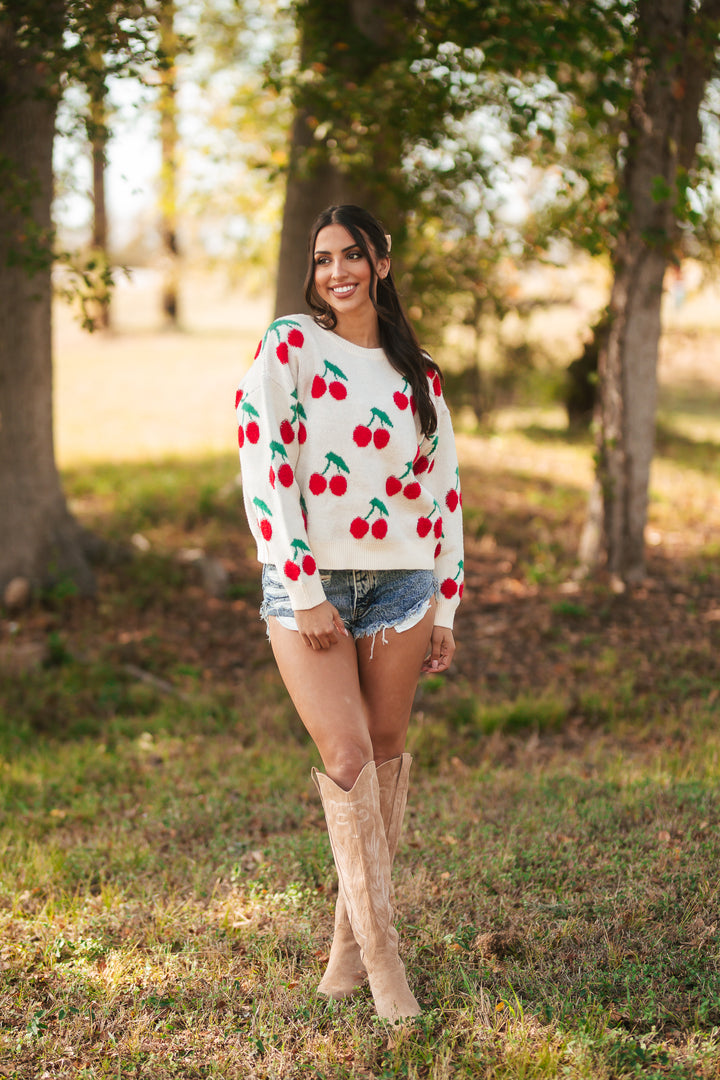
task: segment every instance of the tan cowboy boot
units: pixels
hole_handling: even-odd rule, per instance
[[[335,925],[333,939],[326,969],[317,991],[338,1000],[350,995],[365,981],[366,972],[361,960],[360,949],[354,937],[347,914],[345,899],[339,885],[335,913]],[[380,806],[388,847],[391,869],[393,863],[402,827],[407,799],[409,776],[412,759],[410,754],[405,753],[381,764],[376,769],[380,795]]]
[[[408,986],[403,963],[398,954],[398,935],[394,926],[390,892],[390,858],[380,806],[380,795],[375,764],[371,761],[363,769],[349,792],[339,787],[329,777],[312,769],[312,776],[322,799],[334,858],[353,934],[358,943],[378,1015],[382,1019],[396,1021],[419,1014],[420,1008]]]

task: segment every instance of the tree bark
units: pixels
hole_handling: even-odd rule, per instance
[[[92,249],[105,264],[109,266],[108,235],[108,221],[105,184],[108,136],[106,99],[107,91],[102,75],[98,71],[98,76],[90,87],[90,121],[89,128],[92,164],[92,201],[93,211],[92,234]],[[100,291],[95,304],[96,312],[93,321],[97,330],[109,330],[111,323],[111,294],[109,289],[99,286]],[[97,62],[102,63],[101,56]]]
[[[356,203],[361,205],[368,200],[368,193],[328,160],[309,174],[303,170],[302,159],[305,151],[313,145],[313,136],[305,110],[299,110],[294,119],[291,136],[291,154],[282,226],[276,292],[275,317],[307,310],[303,290],[308,257],[307,246],[311,225],[318,213],[328,206],[345,203]]]
[[[83,551],[80,529],[67,508],[56,467],[53,441],[50,259],[38,245],[33,270],[24,264],[32,237],[51,236],[52,154],[56,105],[42,81],[42,68],[16,47],[9,19],[0,29],[0,159],[10,171],[12,181],[0,199],[0,352],[0,593],[13,577],[24,577],[35,587],[70,581],[83,593],[93,592],[94,580]]]
[[[318,213],[330,205],[345,203],[364,205],[387,223],[398,212],[385,181],[391,170],[399,168],[402,152],[401,132],[387,132],[374,148],[372,171],[355,168],[352,173],[342,169],[336,162],[332,146],[314,137],[314,129],[323,117],[312,116],[299,100],[292,128],[286,197],[283,214],[276,292],[275,317],[306,310],[303,285],[307,264],[307,242],[311,225]],[[301,8],[301,67],[308,68],[317,56],[322,58],[322,64],[355,84],[370,76],[377,65],[395,56],[408,32],[408,23],[415,9],[415,0],[387,0],[382,6],[375,0],[311,0]],[[308,150],[314,150],[320,159],[313,166],[308,163]],[[330,121],[334,120],[332,104],[325,104]],[[342,49],[335,47],[338,41],[349,43]],[[382,101],[377,101],[378,111],[382,112]],[[363,50],[363,41],[370,47]]]
[[[180,321],[179,278],[180,270],[180,255],[178,239],[178,170],[179,146],[176,61],[178,42],[175,30],[175,0],[161,0],[159,11],[160,42],[164,61],[161,77],[159,106],[160,116],[161,167],[160,176],[160,229],[163,252],[162,256],[163,278],[161,303],[164,316],[168,325],[176,329]]]
[[[711,67],[712,49],[703,39],[703,12],[693,17],[685,0],[639,0],[637,11],[637,44],[633,68],[633,94],[628,126],[628,146],[620,197],[627,205],[624,227],[613,254],[614,277],[609,308],[610,330],[599,357],[600,391],[598,405],[598,482],[602,497],[602,543],[609,572],[621,583],[634,584],[645,576],[644,531],[647,518],[649,480],[654,448],[658,355],[664,275],[678,237],[677,205],[679,170],[691,166],[700,132],[699,111]],[[598,526],[591,512],[581,544],[581,555],[596,554],[589,533]],[[597,510],[597,491],[592,509]]]

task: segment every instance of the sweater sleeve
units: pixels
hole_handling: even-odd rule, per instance
[[[298,354],[302,346],[302,335],[289,320],[278,320],[267,331],[253,365],[237,392],[236,405],[244,506],[261,562],[274,564],[281,573],[294,610],[308,609],[324,601],[325,594],[307,536],[305,506],[295,475],[300,446],[305,438],[304,412],[296,387]]]
[[[455,612],[463,593],[464,585],[464,563],[462,505],[458,462],[454,435],[450,413],[442,394],[439,378],[435,377],[430,380],[437,410],[438,424],[434,436],[425,439],[419,452],[427,458],[425,485],[433,494],[442,512],[442,533],[435,561],[435,572],[440,585],[440,594],[436,608],[435,625],[452,628]]]

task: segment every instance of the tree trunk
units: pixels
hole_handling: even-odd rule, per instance
[[[35,587],[70,581],[83,593],[93,592],[94,580],[82,548],[80,529],[67,510],[55,462],[53,445],[50,259],[38,248],[34,257],[34,273],[20,261],[34,235],[51,236],[52,154],[56,103],[43,88],[41,68],[16,48],[8,22],[0,29],[0,70],[3,74],[0,90],[0,160],[10,163],[11,181],[0,200],[0,320],[0,575],[0,593],[14,577],[24,577]]]
[[[109,265],[108,239],[108,224],[105,183],[108,135],[106,101],[107,91],[103,80],[100,75],[90,88],[90,121],[89,128],[92,162],[92,199],[93,211],[92,234],[92,247],[95,254],[105,265]],[[96,313],[93,319],[96,329],[109,330],[111,323],[111,294],[109,289],[99,285],[99,294],[95,303]]]
[[[690,167],[700,131],[698,114],[710,68],[711,50],[703,43],[702,13],[693,20],[685,0],[640,0],[637,12],[637,44],[633,70],[633,97],[628,126],[628,147],[620,197],[628,207],[614,255],[614,280],[611,294],[609,335],[599,357],[600,391],[598,409],[598,483],[602,498],[602,542],[609,572],[621,583],[632,584],[645,577],[644,532],[647,516],[649,479],[654,447],[658,350],[660,337],[663,278],[678,235],[677,213],[679,169]],[[581,556],[595,554],[590,533],[597,528],[597,488],[581,546]]]
[[[162,67],[159,105],[160,115],[161,166],[160,177],[160,229],[163,253],[162,257],[163,279],[161,305],[167,324],[174,328],[178,327],[180,318],[179,283],[180,268],[179,264],[180,256],[178,240],[178,184],[179,144],[176,69],[178,42],[175,30],[175,0],[161,0],[159,12],[160,40],[164,63]]]
[[[317,214],[328,206],[340,203],[356,203],[367,207],[390,226],[399,209],[395,204],[387,181],[392,171],[399,169],[402,153],[401,133],[388,131],[387,125],[381,126],[383,137],[377,138],[373,151],[372,171],[354,167],[352,172],[344,171],[336,162],[332,146],[314,137],[314,131],[322,117],[317,116],[318,102],[314,99],[314,117],[299,100],[290,139],[290,159],[283,217],[276,291],[275,317],[306,310],[303,285],[307,264],[307,244],[310,228]],[[323,67],[331,65],[330,73],[351,83],[344,93],[352,95],[352,87],[370,76],[377,65],[393,58],[408,32],[408,24],[415,9],[415,0],[388,0],[382,5],[373,0],[310,0],[301,7],[301,65],[305,70],[317,59]],[[331,123],[336,117],[331,101],[324,102]],[[315,165],[308,164],[308,150],[315,150]],[[377,101],[378,114],[382,114],[382,101]],[[369,127],[371,118],[364,117]]]
[[[308,124],[306,110],[300,110],[295,116],[291,136],[290,163],[283,216],[277,282],[275,317],[307,310],[303,288],[308,259],[307,244],[311,225],[318,213],[328,206],[344,203],[362,204],[368,200],[368,193],[328,160],[308,175],[302,164],[304,152],[313,145],[313,134]]]

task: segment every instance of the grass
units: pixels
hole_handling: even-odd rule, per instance
[[[669,422],[661,434],[651,510],[649,582],[618,597],[602,579],[573,582],[573,554],[589,476],[590,444],[541,422],[535,409],[528,425],[518,412],[494,432],[460,436],[466,507],[468,591],[458,620],[458,651],[453,678],[427,677],[418,690],[408,741],[415,760],[406,823],[396,862],[396,901],[406,967],[424,1014],[397,1033],[378,1025],[367,989],[350,1002],[328,1003],[314,993],[330,944],[335,880],[321,809],[308,775],[317,758],[277,678],[257,615],[258,575],[240,504],[235,455],[210,453],[199,434],[195,455],[117,462],[79,459],[65,468],[65,485],[77,515],[107,541],[94,604],[60,588],[20,614],[0,611],[0,1078],[177,1078],[482,1080],[712,1080],[720,1074],[720,701],[717,665],[720,630],[716,449],[711,433],[692,446]],[[225,596],[207,595],[188,548],[220,560],[230,579]],[[11,673],[1,662],[30,645],[43,659],[25,673]]]
[[[568,595],[534,563],[543,532],[566,581],[572,559],[555,524],[578,512],[570,488],[554,491],[521,472],[493,479],[467,462],[468,508],[483,507],[483,527],[469,543],[469,573],[487,577],[460,637],[469,653],[453,681],[427,678],[419,690],[408,746],[415,758],[412,793],[395,878],[405,961],[424,1015],[398,1034],[379,1027],[366,989],[353,1002],[327,1003],[314,994],[330,940],[334,876],[322,815],[307,776],[315,757],[271,666],[260,626],[247,615],[258,599],[229,458],[211,462],[167,462],[149,474],[138,465],[88,467],[67,473],[67,489],[88,523],[114,543],[143,530],[151,549],[126,551],[102,568],[99,604],[47,599],[15,626],[15,637],[43,634],[53,642],[42,668],[2,683],[0,882],[0,1076],[29,1077],[356,1077],[711,1078],[720,1070],[720,938],[717,921],[720,801],[720,743],[713,622],[698,639],[675,629],[669,640],[642,638],[643,598],[630,610],[596,582]],[[198,542],[227,561],[235,590],[226,601],[206,597],[177,553]],[[696,605],[720,590],[715,564],[695,551],[686,564],[673,564],[673,587]],[[505,621],[495,673],[476,670],[487,621],[499,612]],[[689,629],[694,617],[687,603],[672,605]],[[498,601],[492,592],[508,580],[518,583]],[[513,644],[513,611],[524,638]],[[486,621],[472,641],[478,608]],[[136,678],[137,664],[157,681]]]
[[[596,731],[587,734],[582,750],[571,754],[558,739],[510,741],[497,730],[460,761],[449,734],[441,760],[418,767],[397,872],[398,906],[410,978],[425,1009],[422,1019],[397,1037],[378,1029],[366,991],[353,1004],[327,1004],[313,994],[330,935],[331,868],[323,822],[307,780],[312,753],[288,731],[245,747],[232,729],[204,731],[204,719],[158,708],[153,729],[115,734],[111,746],[97,737],[36,745],[5,759],[3,771],[2,902],[1,1060],[7,1076],[247,1077],[445,1076],[712,1077],[720,1061],[717,908],[719,736],[711,708],[686,717],[680,744],[677,730],[655,728],[650,752],[647,733]]]

